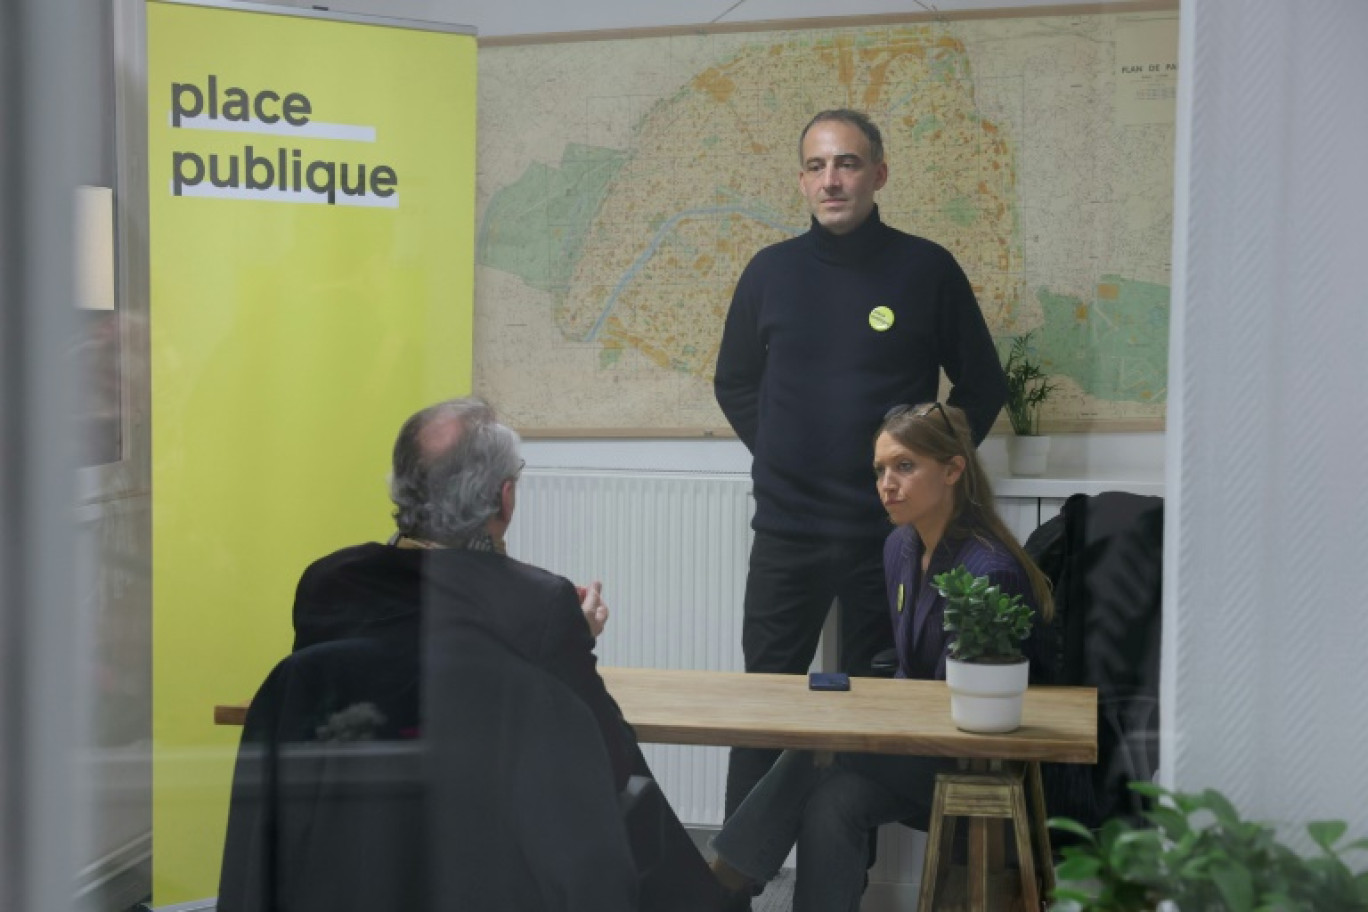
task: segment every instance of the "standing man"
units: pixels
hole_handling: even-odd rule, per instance
[[[744,601],[743,644],[746,671],[801,674],[809,668],[832,598],[840,602],[839,666],[850,674],[867,675],[872,657],[892,644],[881,549],[890,527],[872,476],[872,437],[889,407],[935,401],[942,367],[954,387],[947,401],[965,410],[977,445],[986,435],[1005,401],[1006,380],[992,339],[965,273],[946,249],[883,224],[873,197],[889,177],[880,130],[861,112],[839,108],[818,113],[800,134],[800,187],[812,215],[809,232],[761,250],[746,267],[734,292],[715,368],[715,397],[735,432],[751,452],[755,499],[754,538]],[[730,758],[725,811],[730,815],[774,762],[778,751],[735,748]]]

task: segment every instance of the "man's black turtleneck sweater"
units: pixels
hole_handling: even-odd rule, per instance
[[[965,273],[945,248],[883,224],[876,207],[866,221],[847,235],[834,235],[813,220],[809,232],[761,250],[746,267],[734,292],[715,371],[715,397],[736,433],[752,452],[756,530],[785,535],[844,539],[882,538],[890,528],[876,492],[872,470],[872,439],[886,411],[894,405],[935,401],[942,366],[953,386],[948,402],[966,410],[977,443],[984,438],[1005,401],[1006,382],[994,345]],[[876,307],[892,312],[892,325],[884,326]]]

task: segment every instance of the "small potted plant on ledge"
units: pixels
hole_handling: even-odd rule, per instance
[[[944,629],[955,635],[947,657],[946,678],[951,694],[951,717],[957,728],[965,731],[986,733],[1009,732],[1021,726],[1023,696],[1028,684],[1029,663],[1021,649],[1021,642],[1031,633],[1033,610],[1018,594],[1006,595],[985,576],[974,576],[964,565],[933,577],[933,585],[946,600],[943,616]]]
[[[1008,384],[1007,398],[1005,406],[1014,434],[1008,441],[1009,469],[1014,476],[1038,476],[1044,474],[1048,457],[1049,437],[1039,433],[1040,407],[1058,387],[1049,382],[1040,362],[1031,352],[1032,331],[1012,338],[1004,366]]]

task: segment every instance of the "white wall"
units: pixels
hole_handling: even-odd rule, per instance
[[[538,468],[611,469],[749,473],[750,457],[744,446],[735,440],[532,440],[525,441],[524,452],[530,466]],[[1147,484],[1163,481],[1164,442],[1162,433],[1119,433],[1100,435],[1055,435],[1052,440],[1049,468],[1050,478],[1090,479]],[[980,447],[980,456],[989,472],[999,476],[1006,473],[1007,460],[1004,436],[991,436]]]
[[[1169,780],[1186,788],[1219,786],[1253,815],[1269,819],[1348,818],[1359,836],[1368,831],[1368,711],[1368,627],[1364,611],[1364,568],[1368,563],[1368,489],[1361,461],[1368,450],[1367,296],[1364,279],[1368,202],[1368,106],[1367,5],[1360,0],[1189,0],[1183,11],[1169,414],[1169,467],[1165,595],[1164,762]]]
[[[475,26],[482,37],[669,26],[887,14],[922,13],[933,9],[943,12],[1011,7],[1058,6],[1056,0],[897,0],[856,0],[838,7],[825,0],[677,0],[671,4],[638,0],[589,0],[570,4],[560,0],[508,0],[499,4],[481,0],[344,0],[324,5],[334,10]],[[313,6],[308,0],[282,0],[276,5]],[[1103,5],[1127,0],[1100,0]]]
[[[71,0],[16,0],[0,8],[0,175],[0,391],[0,734],[0,910],[64,909],[90,808],[74,794],[77,754],[89,729],[89,677],[83,649],[86,632],[72,609],[77,593],[71,562],[76,546],[71,520],[71,485],[77,458],[71,443],[76,388],[70,348],[78,324],[72,302],[77,298],[71,258],[75,229],[71,187],[95,182],[100,174],[100,112],[95,97],[101,48],[98,19]]]

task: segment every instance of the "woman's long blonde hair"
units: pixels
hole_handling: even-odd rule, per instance
[[[988,544],[998,541],[1020,562],[1027,574],[1043,619],[1050,620],[1054,614],[1050,581],[1025,551],[996,511],[991,482],[979,461],[966,416],[958,407],[933,402],[920,405],[894,408],[885,419],[874,438],[886,433],[906,448],[947,465],[957,455],[964,459],[964,469],[954,487],[954,504],[946,533],[955,537],[973,535]]]

